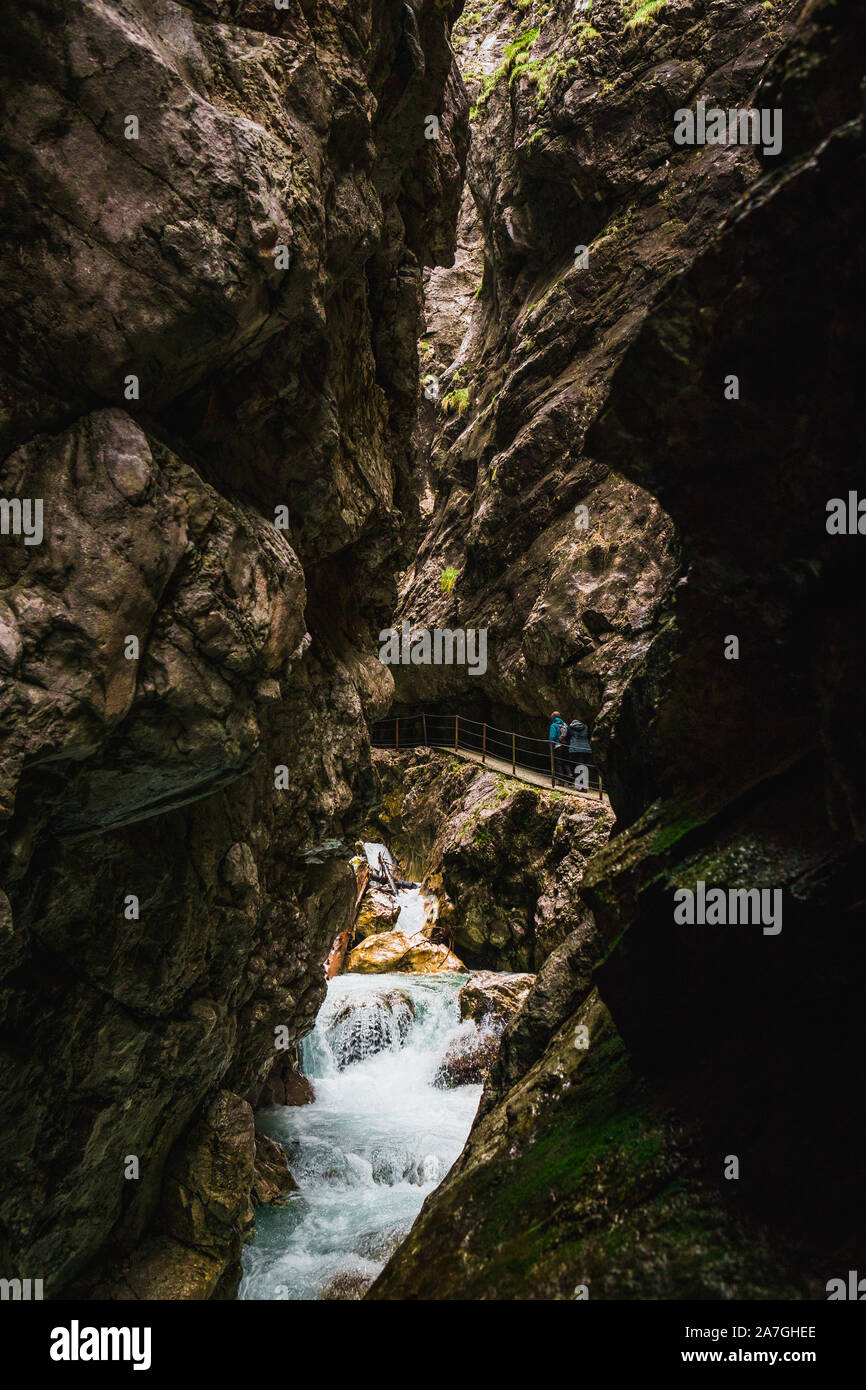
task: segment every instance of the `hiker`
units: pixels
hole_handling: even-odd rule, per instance
[[[568,780],[570,771],[566,757],[567,745],[568,727],[558,711],[554,711],[551,716],[548,737],[548,741],[553,753],[553,760],[556,777]]]
[[[578,766],[588,766],[591,758],[591,746],[589,741],[587,725],[574,718],[569,724],[567,731],[568,740],[567,747],[571,779],[576,782]],[[588,772],[587,774],[587,790],[588,788]]]

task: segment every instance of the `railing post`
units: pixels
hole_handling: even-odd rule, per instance
[[[422,711],[422,724],[424,745],[429,747],[427,739],[426,713]]]
[[[554,752],[554,745],[552,741],[549,742],[552,786],[555,790],[555,775]]]
[[[486,721],[483,725],[482,744],[482,765],[485,765],[486,755]]]
[[[516,734],[512,731],[512,771],[513,775],[516,775]]]
[[[458,750],[459,740],[459,714],[455,714],[455,752],[459,751]]]
[[[599,800],[603,799],[603,794],[602,775],[599,769]]]
[[[399,717],[396,717],[395,722],[395,751],[399,751]]]

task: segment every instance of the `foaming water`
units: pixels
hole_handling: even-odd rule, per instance
[[[281,1208],[263,1208],[258,1211],[255,1242],[244,1251],[244,1276],[238,1296],[243,1299],[313,1299],[337,1275],[377,1276],[399,1239],[407,1232],[427,1195],[439,1183],[461,1152],[481,1096],[480,1084],[440,1090],[431,1084],[449,1041],[466,1026],[460,1026],[458,992],[467,976],[443,972],[435,975],[343,975],[332,979],[314,1030],[301,1045],[302,1069],[315,1085],[316,1102],[302,1107],[272,1107],[258,1114],[258,1127],[283,1143],[300,1190]],[[421,898],[416,889],[402,896]],[[401,921],[402,930],[416,929]]]

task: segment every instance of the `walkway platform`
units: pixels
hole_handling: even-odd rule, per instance
[[[541,774],[519,766],[513,771],[511,761],[506,761],[488,753],[484,755],[461,747],[456,750],[452,747],[432,743],[427,745],[413,744],[396,751],[406,752],[415,747],[428,746],[440,752],[447,753],[513,779],[543,790],[552,791],[595,803],[601,802],[609,807],[610,803],[607,793],[592,790],[582,791],[565,782],[558,781],[555,789],[551,785],[550,775]],[[394,746],[374,743],[373,747],[380,751],[395,752]]]

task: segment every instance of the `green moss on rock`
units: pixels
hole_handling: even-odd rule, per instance
[[[580,1283],[596,1298],[794,1298],[806,1296],[805,1286],[759,1228],[741,1220],[723,1187],[702,1173],[698,1137],[673,1116],[663,1097],[632,1074],[625,1048],[595,990],[552,1040],[543,1057],[494,1109],[477,1122],[458,1164],[423,1210],[412,1231],[367,1296],[373,1299],[572,1299]],[[574,1046],[578,1024],[588,1029],[589,1048]]]

